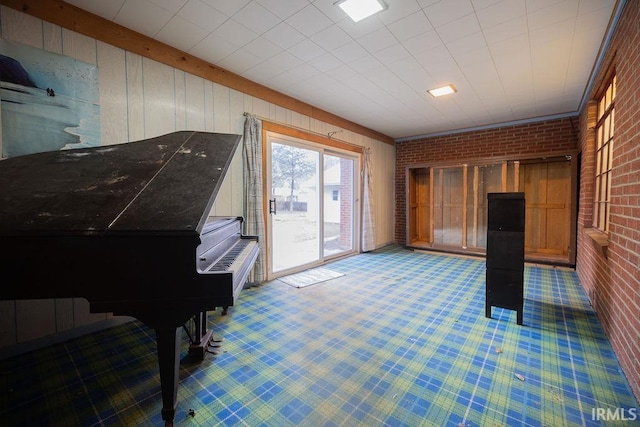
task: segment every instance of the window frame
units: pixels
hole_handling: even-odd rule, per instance
[[[604,90],[597,100],[594,155],[594,185],[592,226],[601,231],[608,234],[609,230],[611,184],[613,164],[613,152],[615,132],[615,102],[617,81],[615,71],[608,80]]]

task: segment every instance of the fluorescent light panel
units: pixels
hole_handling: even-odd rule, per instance
[[[428,90],[428,91],[432,96],[437,97],[454,93],[457,91],[455,87],[453,85],[449,84],[450,85],[443,86],[441,87]]]
[[[376,13],[386,9],[386,5],[380,0],[340,0],[335,3],[355,22],[357,22]]]

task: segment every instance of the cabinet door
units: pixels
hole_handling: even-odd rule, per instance
[[[524,268],[524,232],[494,231],[488,230],[487,235],[487,247],[486,264],[487,268],[495,268],[520,271]]]

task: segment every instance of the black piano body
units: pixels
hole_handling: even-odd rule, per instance
[[[0,270],[5,284],[0,291],[1,300],[83,297],[89,301],[91,311],[134,316],[156,331],[163,402],[162,416],[167,424],[172,424],[177,404],[177,391],[182,325],[196,314],[234,304],[258,256],[257,237],[241,235],[242,218],[210,218],[209,214],[241,137],[237,135],[184,131],[130,143],[84,149],[39,153],[0,161]]]

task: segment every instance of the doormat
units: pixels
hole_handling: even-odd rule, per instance
[[[289,285],[297,288],[301,288],[327,281],[339,277],[344,276],[344,273],[340,273],[329,269],[320,267],[304,271],[279,278],[279,280]]]

